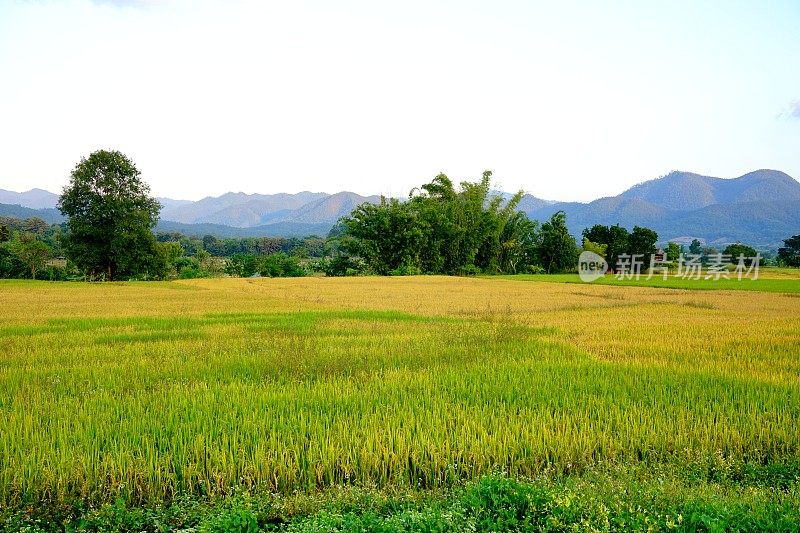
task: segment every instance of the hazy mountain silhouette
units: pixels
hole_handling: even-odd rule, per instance
[[[733,179],[724,179],[676,171],[659,178],[641,183],[616,196],[601,198],[588,203],[547,201],[527,194],[517,207],[533,219],[544,221],[557,211],[566,211],[569,229],[578,240],[583,229],[594,224],[619,224],[630,229],[635,225],[646,226],[658,231],[660,241],[675,240],[683,242],[696,238],[709,243],[745,242],[756,245],[777,246],[784,239],[800,233],[800,183],[785,173],[774,170],[758,170]],[[158,231],[179,231],[192,235],[214,234],[220,236],[297,236],[326,233],[340,217],[347,215],[362,202],[378,203],[379,196],[363,196],[350,192],[331,194],[306,191],[294,194],[257,194],[229,193],[196,201],[159,198],[163,206]],[[0,204],[18,204],[0,206],[0,216],[30,217],[38,216],[52,223],[64,220],[55,208],[58,195],[38,189],[20,193],[0,190]],[[501,191],[494,191],[505,198],[512,196]]]
[[[637,198],[668,209],[679,210],[688,210],[697,209],[716,204],[759,201],[800,200],[800,184],[785,173],[773,170],[758,170],[734,179],[724,179],[704,176],[687,172],[672,172],[661,178],[641,183],[622,193],[620,197],[630,199]]]
[[[55,208],[58,201],[59,195],[42,189],[35,188],[28,191],[22,192],[17,192],[0,189],[0,203],[5,204],[14,204],[33,209]]]
[[[161,213],[161,219],[184,223],[212,223],[238,227],[247,227],[260,225],[269,220],[274,213],[295,210],[313,201],[329,196],[325,193],[314,193],[306,191],[294,194],[281,193],[268,195],[237,193],[227,193],[217,197],[207,197],[195,202],[191,202],[175,206],[168,206],[162,201],[164,208]]]
[[[672,172],[660,178],[639,184],[617,196],[602,198],[588,203],[556,202],[532,209],[523,209],[531,218],[543,221],[559,210],[566,212],[568,227],[578,240],[583,229],[594,224],[619,224],[630,229],[635,225],[647,226],[657,231],[662,242],[669,240],[686,241],[696,237],[707,243],[726,243],[739,241],[762,245],[778,246],[784,238],[800,233],[800,183],[785,173],[773,170],[758,170],[733,179],[723,179],[686,172]]]

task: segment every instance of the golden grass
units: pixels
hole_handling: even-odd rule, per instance
[[[679,463],[722,454],[747,461],[796,463],[800,457],[800,298],[777,293],[677,290],[440,277],[388,278],[213,279],[158,283],[75,284],[0,282],[0,501],[75,497],[106,500],[124,492],[138,498],[162,499],[181,491],[221,493],[239,485],[285,491],[343,483],[439,486],[501,469],[520,474],[565,471],[601,462]]]

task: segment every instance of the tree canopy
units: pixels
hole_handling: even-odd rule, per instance
[[[800,267],[800,235],[796,235],[784,240],[784,246],[778,249],[778,258],[788,266],[796,267]]]
[[[538,252],[541,247],[539,225],[529,220],[525,214],[516,209],[523,193],[505,197],[491,193],[491,172],[487,170],[477,182],[463,181],[457,188],[445,174],[439,174],[431,182],[413,190],[408,201],[382,198],[380,204],[361,204],[338,226],[337,234],[343,253],[363,260],[371,272],[382,275],[424,273],[444,274],[495,273],[511,273],[522,272],[538,264]],[[568,267],[567,262],[558,262],[559,268]],[[575,250],[575,241],[566,233],[569,240]]]
[[[584,239],[595,245],[606,245],[605,259],[612,269],[616,268],[620,255],[625,254],[630,256],[639,255],[644,269],[649,268],[651,257],[657,250],[655,245],[658,239],[657,233],[649,228],[635,226],[631,232],[619,225],[607,226],[596,224],[590,228],[584,229],[583,234]]]
[[[566,215],[563,211],[559,211],[553,215],[549,221],[542,224],[540,247],[539,253],[543,267],[548,273],[564,271],[575,266],[578,257],[577,248],[574,238],[569,234],[566,224]]]
[[[117,151],[98,150],[79,162],[72,171],[69,184],[65,187],[59,201],[58,207],[68,219],[68,233],[65,243],[66,255],[79,267],[93,277],[103,276],[108,280],[135,277],[157,277],[164,264],[151,229],[156,225],[161,205],[149,195],[149,187],[141,178],[139,171],[128,157]]]
[[[15,240],[11,242],[10,250],[30,271],[32,279],[36,279],[38,271],[42,269],[52,252],[51,248],[45,243],[37,238],[34,233],[23,233]]]

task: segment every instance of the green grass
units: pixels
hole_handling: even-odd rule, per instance
[[[36,318],[0,321],[0,517],[10,530],[28,527],[137,531],[194,527],[200,530],[420,530],[585,529],[677,528],[790,529],[797,524],[800,483],[800,340],[795,319],[797,299],[774,294],[755,302],[753,328],[738,328],[727,343],[701,350],[685,347],[712,336],[697,325],[744,317],[741,305],[727,311],[732,297],[721,293],[713,301],[673,303],[666,294],[636,300],[627,288],[625,305],[554,310],[545,321],[540,310],[526,318],[515,311],[444,315],[368,309],[299,309],[287,303],[281,311],[202,311],[202,300],[195,301],[191,314]],[[625,329],[609,331],[585,322],[604,350],[628,336],[632,345],[606,358],[576,336],[572,322],[604,314],[609,324],[623,316]],[[501,290],[507,281],[433,279],[457,303],[466,290]],[[57,284],[25,285],[40,302],[76,293]],[[96,309],[111,303],[93,287],[83,294],[87,301],[66,301],[76,308]],[[322,281],[267,281],[258,284],[268,295]],[[209,292],[251,287],[234,280],[197,282]],[[659,315],[688,307],[687,324],[657,323]],[[358,280],[364,292],[380,284],[389,299],[394,280]],[[559,300],[565,296],[553,284],[534,284],[540,295]],[[101,290],[162,290],[160,286],[136,285]],[[334,284],[336,298],[355,297]],[[514,305],[528,305],[532,295],[522,294]],[[191,292],[173,291],[178,305]]]
[[[741,280],[733,279],[708,280],[704,279],[685,279],[673,276],[666,279],[656,276],[648,280],[646,274],[639,279],[619,279],[611,274],[606,276],[590,283],[594,285],[627,286],[654,287],[659,288],[695,290],[720,290],[753,291],[788,293],[800,293],[800,279],[785,279],[763,278],[753,280],[745,278]],[[494,276],[503,279],[510,279],[524,281],[589,284],[581,280],[577,274],[522,274],[510,276]]]
[[[336,487],[319,493],[290,495],[238,493],[207,501],[180,495],[167,505],[144,508],[130,505],[121,499],[88,509],[61,509],[46,515],[32,516],[29,510],[8,514],[0,524],[8,530],[43,531],[62,529],[78,532],[111,531],[276,531],[299,532],[427,531],[450,532],[477,531],[554,531],[577,530],[610,531],[657,530],[694,531],[795,531],[800,520],[800,494],[796,491],[777,491],[756,481],[747,483],[679,477],[663,471],[651,476],[620,469],[560,478],[513,479],[503,474],[493,474],[444,491],[397,490],[381,491],[350,486]]]
[[[7,530],[46,531],[61,529],[78,532],[99,531],[277,531],[300,532],[335,531],[453,531],[554,531],[577,530],[610,531],[652,530],[703,531],[795,531],[800,520],[800,495],[796,490],[784,491],[772,489],[763,483],[676,477],[664,471],[649,475],[618,469],[560,478],[513,479],[498,473],[443,491],[398,490],[380,491],[350,486],[340,486],[319,493],[286,495],[241,492],[210,500],[179,496],[166,505],[143,508],[119,499],[96,508],[50,510],[50,515],[32,515],[30,510],[7,514],[1,523]]]

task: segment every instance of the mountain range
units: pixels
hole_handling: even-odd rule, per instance
[[[688,243],[695,238],[707,244],[725,244],[739,241],[756,245],[771,247],[782,245],[782,240],[800,233],[800,183],[785,173],[773,170],[758,170],[733,179],[723,179],[686,172],[674,171],[660,178],[641,183],[616,196],[601,198],[588,203],[556,202],[530,209],[522,208],[532,219],[545,220],[558,210],[566,212],[568,227],[573,235],[579,236],[583,229],[594,224],[619,224],[629,229],[636,225],[652,228],[659,234],[660,240]]]
[[[800,233],[800,183],[785,173],[774,170],[758,170],[733,179],[716,178],[688,172],[675,171],[657,179],[643,182],[616,196],[601,198],[588,203],[547,201],[528,194],[524,196],[518,207],[532,218],[543,221],[559,210],[566,212],[569,230],[578,238],[583,229],[594,224],[619,224],[630,229],[634,225],[647,226],[657,231],[661,241],[689,242],[696,237],[706,244],[722,244],[739,241],[759,246],[776,247],[786,238]],[[221,237],[244,236],[298,236],[327,233],[339,218],[350,213],[354,207],[364,202],[379,202],[379,196],[362,196],[352,192],[324,193],[303,191],[299,193],[261,194],[230,193],[194,201],[159,198],[163,206],[157,231],[176,231],[191,235],[213,234]],[[0,215],[24,218],[38,216],[53,224],[64,219],[55,207],[58,195],[39,189],[19,193],[0,189]]]

